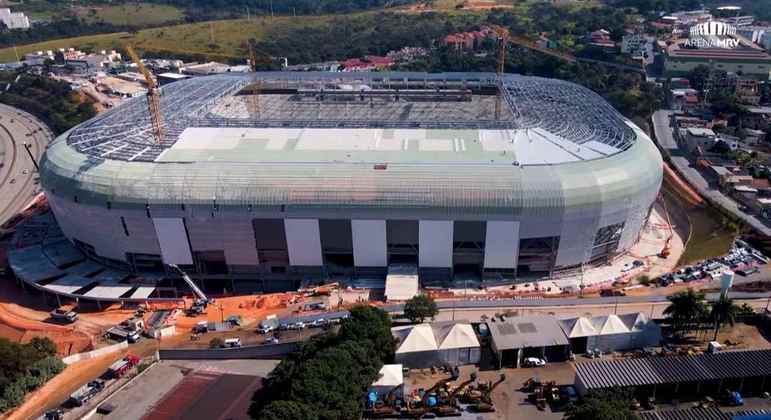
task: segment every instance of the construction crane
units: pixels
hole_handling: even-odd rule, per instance
[[[668,234],[664,246],[660,252],[658,257],[666,258],[670,255],[671,251],[671,242],[674,235],[672,224],[665,199],[662,194],[659,194],[659,198],[661,201],[665,214],[667,220]]]
[[[504,70],[506,49],[509,38],[508,30],[502,27],[496,26],[494,30],[497,36],[498,47],[496,75],[496,93],[495,108],[494,112],[495,120],[499,120],[501,116],[502,104],[502,92],[504,88],[502,81]]]
[[[169,264],[169,266],[175,269],[181,275],[184,280],[192,290],[197,298],[194,304],[191,308],[190,312],[194,314],[198,314],[203,313],[205,309],[208,304],[213,303],[213,300],[210,300],[196,284],[192,280],[186,273],[175,264]]]
[[[145,67],[131,45],[126,45],[125,49],[144,77],[148,87],[147,97],[148,109],[150,117],[154,139],[158,145],[162,144],[164,134],[162,124],[162,120],[160,104],[160,89],[155,82],[150,72]]]
[[[248,43],[249,62],[252,73],[252,79],[250,95],[247,95],[247,100],[246,104],[249,115],[253,117],[259,115],[260,107],[259,97],[262,87],[262,82],[257,73],[257,49],[254,41],[250,40]]]

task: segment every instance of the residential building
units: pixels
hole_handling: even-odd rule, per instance
[[[20,12],[11,12],[11,9],[7,8],[0,8],[0,21],[9,29],[26,29],[30,28],[30,22],[28,18],[24,13]]]

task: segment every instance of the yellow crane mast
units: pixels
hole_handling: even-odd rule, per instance
[[[247,109],[250,116],[257,116],[260,111],[260,106],[259,97],[262,86],[262,82],[257,75],[257,55],[256,46],[254,42],[250,39],[248,46],[249,61],[252,73],[251,94],[247,96]]]
[[[495,120],[499,120],[501,115],[502,105],[502,91],[503,87],[502,80],[504,70],[506,49],[509,38],[509,33],[507,29],[502,27],[495,27],[494,29],[498,39],[498,56],[496,72],[496,81],[497,87],[496,91],[495,112],[494,110]]]
[[[163,130],[160,103],[160,89],[155,82],[150,72],[145,67],[131,45],[126,45],[125,48],[130,57],[137,65],[139,70],[143,75],[147,84],[148,89],[147,96],[148,109],[150,117],[154,139],[158,145],[162,144],[164,134]]]

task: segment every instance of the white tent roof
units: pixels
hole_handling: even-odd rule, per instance
[[[470,324],[455,324],[439,346],[439,349],[452,349],[461,348],[478,347],[480,346],[472,327]]]
[[[374,387],[392,387],[402,385],[404,382],[402,364],[386,364],[380,369],[377,380],[371,385]]]
[[[629,329],[617,315],[610,315],[593,318],[592,317],[592,322],[595,328],[599,333],[599,335],[605,335],[625,333],[631,332]]]
[[[573,319],[563,321],[563,328],[569,338],[585,337],[597,335],[598,333],[590,320],[584,317],[580,317]]]
[[[409,331],[399,347],[396,351],[397,354],[402,353],[437,350],[438,346],[434,336],[434,334],[430,324],[425,323],[410,327],[408,327]],[[401,333],[407,329],[398,331]]]
[[[649,321],[647,317],[644,313],[640,312],[636,314],[629,314],[621,316],[621,318],[624,322],[630,331],[642,331],[649,327]]]

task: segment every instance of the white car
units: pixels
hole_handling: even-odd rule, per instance
[[[523,364],[526,367],[542,367],[546,365],[546,361],[544,359],[533,357],[528,357],[524,359]]]

